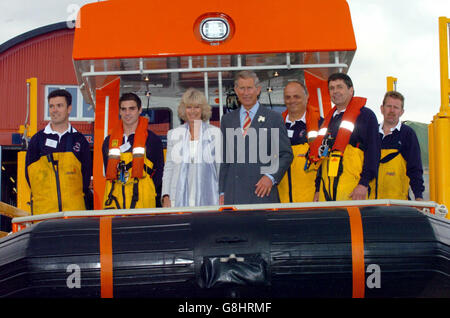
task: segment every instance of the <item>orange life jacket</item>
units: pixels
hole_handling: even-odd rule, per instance
[[[314,109],[312,107],[309,103],[307,106],[305,118],[306,120],[306,126],[308,143],[311,144],[315,139],[318,135],[320,114]],[[288,114],[288,110],[286,109],[282,114],[285,123]]]
[[[132,174],[132,178],[142,178],[143,176],[145,157],[145,146],[148,134],[147,127],[148,129],[148,118],[140,116],[137,128],[135,132],[133,145]],[[123,137],[123,124],[121,119],[115,128],[114,128],[110,137],[109,144],[108,160],[106,172],[106,180],[116,180],[118,177],[118,171],[117,167],[120,161],[120,146],[122,145]]]
[[[349,143],[350,137],[353,131],[356,120],[360,113],[360,109],[366,104],[366,98],[358,97],[353,97],[347,107],[343,115],[341,123],[335,141],[329,154],[333,153],[337,153],[342,156],[346,147]],[[323,140],[327,133],[329,124],[337,108],[336,105],[327,115],[319,131],[318,136],[311,145],[309,156],[309,160],[315,163],[319,161],[320,159],[319,149],[323,142]]]

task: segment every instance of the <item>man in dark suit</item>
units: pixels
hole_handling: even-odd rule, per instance
[[[223,139],[223,161],[221,165],[219,180],[220,204],[236,204],[275,203],[280,202],[277,188],[275,185],[279,183],[292,161],[293,155],[286,129],[281,115],[260,105],[258,99],[261,89],[257,75],[251,71],[242,71],[237,74],[235,81],[235,91],[241,104],[240,108],[223,116],[221,122],[221,128]]]

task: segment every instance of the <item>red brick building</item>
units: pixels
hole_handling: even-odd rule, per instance
[[[37,130],[44,128],[49,120],[46,95],[53,89],[64,88],[71,92],[73,99],[72,111],[70,119],[75,128],[88,136],[92,135],[94,116],[94,111],[91,106],[84,102],[78,87],[73,65],[72,56],[74,29],[69,28],[66,22],[61,22],[32,30],[16,37],[0,45],[0,160],[2,167],[0,171],[1,179],[1,194],[0,199],[4,202],[14,205],[16,200],[15,196],[17,189],[15,185],[17,173],[17,152],[23,150],[22,143],[22,136],[19,132],[20,126],[25,124],[29,111],[27,107],[27,79],[35,77],[37,81]]]
[[[91,106],[84,103],[78,88],[72,60],[72,54],[74,29],[68,28],[66,22],[61,22],[33,30],[16,37],[0,45],[0,108],[2,116],[0,116],[0,145],[4,146],[15,145],[17,141],[14,135],[25,122],[27,113],[27,87],[26,80],[36,76],[38,85],[37,96],[38,103],[37,116],[37,130],[42,129],[47,124],[49,119],[46,106],[46,96],[50,90],[62,87],[68,89],[73,95],[73,108],[70,120],[78,130],[86,134],[91,134],[94,112]]]

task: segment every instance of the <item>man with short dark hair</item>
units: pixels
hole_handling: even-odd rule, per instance
[[[400,121],[400,117],[404,114],[404,97],[401,93],[394,91],[388,91],[383,98],[383,103],[380,107],[384,120],[379,126],[379,135],[381,142],[381,157],[378,175],[377,186],[377,199],[396,199],[407,200],[409,197],[409,188],[410,186],[416,200],[423,200],[424,183],[423,178],[423,171],[420,150],[420,146],[416,135],[413,129]]]
[[[315,201],[363,200],[368,198],[371,191],[375,191],[374,186],[368,186],[375,178],[377,174],[380,155],[380,141],[378,135],[378,121],[373,111],[366,107],[366,98],[354,97],[354,91],[353,84],[349,76],[343,73],[335,73],[328,78],[328,87],[331,100],[335,105],[326,116],[316,139],[311,146],[309,160],[314,163],[321,162],[316,181],[316,190]]]
[[[37,214],[66,211],[92,209],[92,193],[89,188],[92,172],[92,157],[87,139],[70,124],[69,117],[72,107],[72,95],[66,90],[59,89],[51,92],[48,96],[49,115],[51,119],[45,129],[39,131],[31,138],[26,155],[26,177],[31,189],[31,208],[32,214]]]
[[[121,119],[108,137],[103,142],[103,158],[106,174],[106,184],[103,205],[103,209],[155,208],[161,193],[162,176],[164,165],[163,146],[159,137],[148,129],[148,118],[141,116],[142,110],[141,99],[135,93],[124,93],[119,100],[119,112]]]

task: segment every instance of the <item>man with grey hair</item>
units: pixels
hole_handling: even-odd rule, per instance
[[[290,140],[294,156],[292,163],[278,186],[278,190],[280,195],[280,201],[284,203],[293,202],[309,202],[313,201],[315,192],[315,183],[317,168],[313,165],[305,165],[310,144],[317,137],[320,124],[322,121],[318,109],[313,109],[312,105],[308,105],[309,94],[305,85],[302,81],[296,79],[288,82],[284,89],[284,100],[286,107],[286,111],[282,113]]]
[[[266,108],[259,104],[258,99],[261,89],[257,75],[251,71],[241,71],[236,76],[234,89],[241,104],[240,108],[224,115],[221,121],[221,129],[223,137],[223,161],[221,165],[219,180],[220,204],[236,204],[275,203],[280,202],[278,192],[277,185],[292,162],[293,156],[286,128],[280,114]]]

